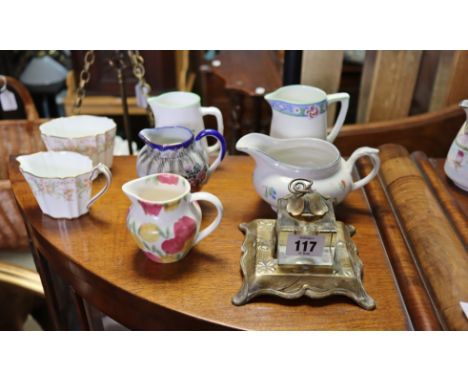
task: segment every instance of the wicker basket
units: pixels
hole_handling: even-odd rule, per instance
[[[23,248],[27,246],[27,236],[22,216],[19,211],[13,194],[11,190],[11,185],[8,179],[8,169],[7,167],[10,155],[25,154],[45,150],[40,137],[38,126],[40,122],[31,122],[23,120],[17,120],[13,121],[0,121],[0,248]]]
[[[0,121],[0,248],[9,248],[14,249],[27,247],[28,243],[27,235],[22,216],[19,211],[13,194],[11,190],[11,185],[8,179],[8,163],[10,155],[26,154],[40,151],[45,149],[41,139],[38,126],[41,122],[31,97],[27,89],[20,83],[11,77],[7,77],[7,86],[12,89],[23,106],[26,113],[26,119],[22,120],[4,120]]]

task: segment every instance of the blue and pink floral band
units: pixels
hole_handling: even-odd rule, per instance
[[[292,104],[287,102],[279,101],[269,101],[270,104],[273,110],[292,116],[305,117],[312,119],[323,113],[325,113],[327,109],[327,100],[322,101],[314,104]]]

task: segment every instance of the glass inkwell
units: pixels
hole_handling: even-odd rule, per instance
[[[242,305],[259,295],[273,295],[288,299],[298,298],[304,295],[313,299],[336,295],[346,295],[363,308],[369,310],[375,308],[375,302],[366,292],[362,283],[362,262],[358,255],[358,251],[351,237],[357,231],[352,226],[336,220],[332,200],[326,198],[313,190],[313,183],[306,179],[295,179],[289,183],[289,194],[277,201],[277,219],[257,219],[249,223],[240,224],[240,228],[246,235],[242,248],[241,267],[244,279],[242,287],[232,300],[235,305]]]
[[[302,266],[311,266],[332,269],[335,252],[334,239],[337,234],[336,222],[332,202],[312,190],[312,183],[305,179],[295,179],[289,185],[290,194],[283,198],[279,199],[277,206],[278,216],[276,225],[277,245],[276,253],[279,265]]]

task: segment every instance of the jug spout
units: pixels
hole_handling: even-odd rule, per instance
[[[145,182],[142,178],[138,178],[133,180],[126,183],[122,186],[122,190],[129,200],[133,203],[135,203],[140,199],[139,192],[143,188],[144,190]]]
[[[468,113],[468,99],[464,99],[466,100],[461,101],[459,105],[460,107],[464,108],[467,113]]]
[[[149,106],[154,116],[156,116],[156,115],[158,111],[158,103],[159,105],[158,97],[150,97],[148,98],[147,99],[147,103]]]
[[[184,147],[188,147],[193,142],[194,138],[193,133],[188,128],[180,126],[164,126],[166,127],[144,129],[139,132],[139,137],[143,140],[145,144],[153,149],[156,149],[161,151],[170,150],[175,150]]]
[[[273,102],[279,100],[278,97],[278,90],[280,89],[278,89],[265,95],[264,97],[267,102],[271,104]]]
[[[459,105],[460,107],[464,109],[465,113],[466,113],[467,119],[468,121],[468,99],[464,99],[466,100],[461,101]]]
[[[147,205],[162,205],[173,202],[187,195],[190,191],[190,184],[184,178],[179,175],[170,173],[156,173],[129,181],[122,186],[122,190],[132,203],[137,203]]]
[[[464,134],[468,134],[468,99],[464,99],[466,100],[462,100],[459,104],[460,107],[463,108],[466,114],[466,120],[464,126],[463,124],[464,128],[462,130]]]

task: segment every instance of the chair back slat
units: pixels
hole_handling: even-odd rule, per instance
[[[361,80],[361,89],[359,101],[358,116],[358,122],[363,123],[367,122],[382,121],[408,116],[419,71],[422,53],[422,51],[377,51],[376,53],[366,54],[362,79]]]
[[[449,90],[447,95],[446,106],[457,103],[457,104],[462,100],[468,98],[468,51],[455,51],[451,74],[449,81]]]
[[[436,69],[436,73],[429,106],[429,111],[434,111],[442,109],[446,106],[448,90],[449,90],[449,80],[451,76],[451,73],[455,55],[455,51],[442,51],[439,55],[438,64]]]
[[[431,50],[425,50],[422,54],[418,76],[416,83],[409,115],[416,115],[428,112],[432,96],[432,92],[435,84],[441,51]]]

